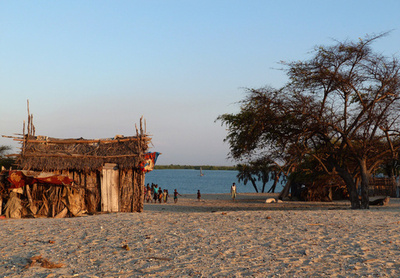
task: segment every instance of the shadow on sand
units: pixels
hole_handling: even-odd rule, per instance
[[[344,201],[324,202],[287,201],[276,203],[265,203],[266,197],[277,197],[277,195],[255,194],[247,194],[239,195],[235,201],[231,201],[229,194],[206,194],[202,196],[202,200],[198,201],[194,195],[184,195],[179,199],[177,204],[173,203],[173,199],[170,199],[168,203],[145,203],[144,207],[144,211],[173,212],[207,212],[232,211],[257,211],[280,210],[345,210],[350,209],[350,202],[345,200]]]

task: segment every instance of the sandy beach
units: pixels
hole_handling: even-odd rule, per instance
[[[388,206],[372,208],[368,210],[351,210],[349,201],[340,201],[328,203],[288,202],[266,204],[265,200],[273,194],[238,194],[238,200],[233,202],[228,194],[203,195],[200,202],[192,195],[183,195],[175,205],[171,198],[167,204],[146,204],[144,213],[109,213],[72,218],[54,219],[47,218],[33,219],[0,219],[0,277],[400,277],[400,200],[391,198]]]

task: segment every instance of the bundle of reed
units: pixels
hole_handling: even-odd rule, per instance
[[[48,217],[55,217],[61,213],[65,214],[65,216],[77,216],[81,215],[86,211],[84,199],[85,193],[85,189],[73,188],[66,186],[50,185],[46,185],[38,184],[32,191],[32,202],[34,203],[29,206],[32,207],[37,207],[39,208],[37,212],[34,216],[37,217],[41,216]],[[35,212],[31,210],[32,214]],[[67,211],[69,213],[64,213]]]
[[[22,214],[23,206],[22,208],[21,200],[18,195],[17,191],[13,191],[11,192],[10,193],[9,198],[5,206],[5,216],[8,218],[21,218]]]

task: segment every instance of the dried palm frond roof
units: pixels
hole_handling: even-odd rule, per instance
[[[29,111],[29,99],[27,105],[28,114],[27,131],[25,133],[25,120],[23,124],[23,132],[18,137],[10,136],[2,136],[12,138],[22,144],[21,153],[10,155],[16,157],[19,168],[23,170],[45,171],[66,170],[79,170],[87,172],[98,170],[106,163],[116,163],[120,169],[133,169],[138,168],[140,164],[144,159],[144,155],[148,150],[151,139],[143,129],[142,123],[143,117],[140,118],[140,129],[136,128],[136,136],[129,136],[117,135],[113,138],[101,139],[86,139],[82,138],[74,139],[61,139],[44,136],[35,136],[35,127],[33,124],[33,116]]]
[[[18,157],[17,162],[22,169],[27,170],[39,170],[43,171],[64,170],[73,170],[92,171],[101,168],[106,163],[117,163],[120,169],[138,168],[143,159],[143,155],[148,149],[151,140],[147,135],[129,136],[131,137],[118,136],[106,139],[85,139],[81,138],[75,139],[60,139],[41,136],[25,135],[21,153]]]

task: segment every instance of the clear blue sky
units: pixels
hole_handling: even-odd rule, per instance
[[[148,133],[152,135],[154,145],[151,150],[163,153],[159,158],[158,164],[231,165],[235,163],[227,159],[229,148],[223,141],[227,130],[214,120],[221,114],[239,112],[238,102],[244,97],[244,87],[281,86],[287,81],[285,73],[279,70],[279,61],[305,60],[314,46],[332,44],[334,40],[355,40],[366,35],[393,30],[390,35],[375,43],[375,51],[398,55],[400,47],[400,1],[305,1],[232,0],[192,1],[188,0],[174,1],[114,1],[0,1],[0,135],[11,135],[22,132],[22,122],[27,119],[26,100],[29,99],[37,134],[61,138],[81,137],[88,138],[107,138],[118,134],[133,135],[142,114],[146,120]],[[0,145],[19,146],[10,139],[0,138]]]

